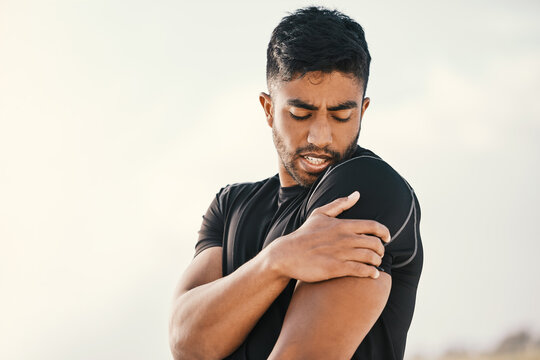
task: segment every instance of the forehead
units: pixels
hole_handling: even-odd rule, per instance
[[[316,105],[324,103],[329,105],[341,103],[352,100],[361,103],[363,92],[363,85],[354,75],[341,73],[337,71],[326,73],[319,71],[305,73],[304,77],[296,76],[290,81],[281,81],[274,90],[273,99],[280,104],[284,104],[290,99],[300,99],[308,103]]]

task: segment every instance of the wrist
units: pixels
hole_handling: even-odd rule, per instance
[[[291,280],[288,269],[287,264],[286,252],[283,249],[283,239],[287,236],[283,236],[275,240],[261,251],[259,254],[262,258],[263,262],[263,267],[264,271],[272,274],[276,277],[285,281]]]

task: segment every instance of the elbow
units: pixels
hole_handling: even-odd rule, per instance
[[[201,353],[201,348],[195,344],[191,343],[187,341],[186,337],[180,336],[178,331],[171,331],[169,335],[169,345],[172,356],[174,360],[194,360],[205,359],[209,358]]]
[[[171,324],[169,331],[169,347],[174,360],[218,360],[224,357],[215,355],[215,350],[203,343],[200,338],[198,341],[194,336],[189,336],[189,331],[185,329],[179,324]]]
[[[176,360],[219,360],[223,357],[217,357],[212,355],[212,352],[204,350],[204,347],[200,347],[194,344],[187,344],[181,341],[177,341],[170,339],[170,349],[173,359]]]
[[[169,340],[169,347],[174,360],[219,360],[225,357],[218,353],[221,348],[211,341],[204,335],[209,333],[209,329],[201,324],[200,321],[193,317],[193,312],[187,314],[184,308],[179,305],[183,302],[179,299],[175,302],[169,321],[169,330],[168,334]]]
[[[201,358],[194,353],[193,349],[195,348],[194,344],[190,344],[190,340],[188,335],[189,331],[186,331],[185,326],[182,321],[178,318],[178,314],[173,311],[173,313],[171,316],[169,324],[169,347],[174,360],[186,360],[197,359]]]
[[[173,305],[169,320],[169,327],[168,331],[169,347],[171,353],[174,360],[184,360],[199,359],[193,351],[195,347],[194,344],[191,344],[190,337],[188,336],[190,331],[187,327],[188,320],[184,318],[180,298],[173,301]]]
[[[193,357],[191,357],[183,351],[183,347],[179,346],[177,344],[170,342],[170,349],[172,356],[173,359],[176,360],[185,359],[189,359]]]
[[[186,342],[182,340],[182,336],[180,335],[181,331],[176,327],[171,324],[169,331],[169,347],[174,360],[187,359],[193,359],[194,357],[188,352],[189,346],[187,346]]]
[[[177,344],[171,344],[170,347],[171,352],[173,360],[192,360],[203,359],[202,357],[198,356],[195,354],[188,351],[187,352],[187,348]]]

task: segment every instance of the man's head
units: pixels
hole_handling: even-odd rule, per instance
[[[270,94],[261,93],[260,100],[266,114],[268,123],[272,128],[273,138],[280,159],[280,178],[282,186],[300,185],[309,187],[329,165],[351,156],[355,149],[359,134],[362,115],[369,105],[369,98],[364,98],[369,72],[370,57],[362,27],[344,14],[319,7],[307,7],[299,10],[284,18],[274,30],[267,50],[267,81]]]

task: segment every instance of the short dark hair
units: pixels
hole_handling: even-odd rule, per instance
[[[311,71],[321,71],[325,73],[336,71],[354,75],[363,85],[365,91],[369,75],[369,68],[371,59],[365,37],[363,28],[356,22],[346,15],[338,11],[316,6],[311,6],[296,10],[283,18],[273,32],[267,50],[267,65],[266,70],[267,84],[270,92],[277,81],[291,81],[296,74],[302,76]]]

